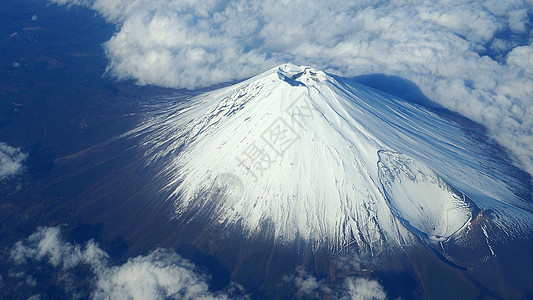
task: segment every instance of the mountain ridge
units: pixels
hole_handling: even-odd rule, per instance
[[[419,238],[432,245],[467,236],[471,224],[481,211],[490,218],[504,234],[512,236],[531,228],[531,205],[515,193],[520,186],[519,182],[505,171],[506,166],[484,155],[484,146],[466,136],[459,125],[451,122],[424,108],[339,77],[329,75],[312,67],[284,64],[238,84],[203,94],[149,119],[131,134],[147,134],[145,141],[147,163],[160,166],[159,177],[175,204],[177,217],[193,210],[200,212],[206,207],[217,207],[208,211],[209,224],[242,231],[243,235],[250,237],[266,230],[273,239],[282,244],[292,243],[301,238],[317,248],[326,245],[334,253],[351,247],[360,252],[378,253],[388,247],[401,247],[415,243]],[[389,157],[389,164],[385,165],[380,153]],[[424,179],[418,182],[411,180],[412,176]]]

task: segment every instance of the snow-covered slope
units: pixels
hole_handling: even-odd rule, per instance
[[[379,177],[382,184],[384,193],[394,213],[416,232],[421,233],[432,240],[443,241],[458,231],[473,219],[472,209],[464,194],[456,191],[441,178],[425,165],[405,155],[387,151],[378,151],[378,157]]]
[[[310,67],[285,64],[241,83],[205,94],[156,114],[137,129],[133,134],[146,134],[146,154],[150,164],[156,166],[179,216],[189,211],[205,212],[216,224],[234,230],[241,230],[248,237],[267,232],[281,243],[289,243],[301,238],[317,247],[326,245],[333,251],[341,251],[347,247],[370,252],[380,251],[385,247],[411,244],[420,237],[428,243],[443,241],[466,230],[480,211],[491,210],[493,221],[507,234],[516,234],[527,228],[531,222],[531,205],[516,195],[523,186],[504,170],[505,164],[486,155],[486,149],[458,125],[423,108],[347,80],[332,76]]]

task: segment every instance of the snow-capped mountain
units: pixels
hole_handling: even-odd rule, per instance
[[[530,229],[533,208],[523,195],[529,193],[528,188],[508,170],[508,164],[488,154],[491,148],[456,123],[429,110],[348,80],[327,74],[311,67],[285,64],[238,84],[201,95],[155,114],[130,134],[145,135],[146,156],[149,164],[159,168],[158,175],[175,204],[177,217],[193,212],[206,218],[206,227],[216,226],[239,231],[247,237],[267,234],[281,244],[304,240],[314,247],[328,247],[333,253],[350,249],[375,254],[387,247],[406,246],[421,240],[430,245],[473,238],[484,239],[488,248],[499,232],[512,236]]]

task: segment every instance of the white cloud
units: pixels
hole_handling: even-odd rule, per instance
[[[296,288],[296,292],[295,296],[298,298],[317,298],[315,299],[323,298],[327,295],[331,295],[332,291],[324,280],[320,280],[310,274],[302,267],[298,267],[295,274],[291,276],[285,276],[284,279],[287,282],[291,283]]]
[[[40,228],[37,232],[33,234],[25,241],[18,241],[11,250],[11,259],[15,262],[19,264],[25,263],[28,259],[41,260],[45,260],[54,267],[60,267],[63,269],[70,269],[82,264],[88,264],[96,270],[103,268],[107,263],[107,259],[108,255],[102,250],[92,241],[88,242],[83,248],[79,245],[65,242],[61,239],[59,227],[47,227],[45,228]]]
[[[322,299],[326,298],[342,300],[346,300],[350,299],[357,300],[383,300],[387,298],[384,289],[378,281],[368,279],[360,277],[346,277],[334,291],[331,285],[324,280],[320,280],[310,274],[302,267],[298,267],[295,274],[291,276],[286,276],[284,279],[294,285],[297,291],[295,295],[297,298],[314,299]]]
[[[382,286],[378,282],[374,280],[370,280],[363,278],[347,278],[345,281],[345,285],[346,289],[345,293],[340,299],[366,300],[378,300],[387,299],[386,294]]]
[[[118,32],[104,45],[109,59],[108,72],[119,78],[134,78],[141,84],[152,84],[173,87],[195,88],[255,75],[285,61],[312,65],[340,75],[351,76],[376,73],[399,76],[412,81],[431,99],[447,108],[460,113],[486,126],[493,138],[509,149],[518,165],[533,174],[533,78],[531,63],[533,55],[532,12],[533,0],[496,1],[423,0],[371,1],[310,1],[244,0],[233,1],[213,0],[201,1],[187,0],[50,0],[59,4],[88,6],[97,11],[109,21],[118,25]]]
[[[35,287],[37,285],[37,281],[30,275],[29,274],[26,278],[25,282],[27,286],[31,287]]]
[[[6,143],[0,142],[0,180],[22,173],[23,169],[23,161],[27,158],[27,154],[23,153],[19,148],[15,148],[10,146]]]
[[[180,257],[174,253],[162,250],[158,250],[146,256],[142,256],[131,259],[123,265],[106,269],[98,276],[97,287],[93,299],[165,299],[169,298],[178,299],[226,299],[225,295],[215,295],[208,291],[207,278],[203,275],[194,272],[195,266],[190,262]]]
[[[228,299],[228,295],[241,292],[231,287],[227,290],[228,294],[221,292],[217,293],[209,291],[208,276],[198,271],[194,264],[171,251],[159,249],[146,256],[139,256],[128,260],[125,264],[118,266],[109,266],[107,253],[100,248],[95,242],[89,241],[83,246],[66,242],[62,239],[59,227],[45,227],[40,229],[25,240],[17,242],[11,250],[9,259],[19,266],[27,264],[31,261],[45,261],[50,265],[63,271],[58,280],[63,282],[65,290],[69,290],[77,299],[83,295],[77,295],[75,290],[71,290],[72,277],[76,268],[82,265],[89,266],[94,276],[95,288],[91,295],[93,299]],[[38,283],[32,276],[26,276],[26,284],[30,287],[35,287]],[[20,272],[20,276],[25,276],[24,272]]]

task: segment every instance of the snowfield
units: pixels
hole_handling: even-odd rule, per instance
[[[472,211],[463,193],[457,192],[443,180],[426,166],[419,162],[400,154],[388,151],[380,151],[378,154],[380,159],[378,163],[380,183],[382,183],[385,196],[389,201],[392,211],[416,232],[422,233],[432,240],[443,241],[458,231],[468,222],[472,220]]]
[[[236,85],[204,94],[155,114],[130,134],[145,136],[147,162],[159,168],[159,176],[175,205],[178,217],[189,211],[203,211],[211,217],[210,224],[240,230],[248,237],[267,232],[282,244],[302,239],[317,247],[326,245],[335,253],[352,246],[359,251],[375,253],[389,246],[407,246],[420,238],[429,243],[442,242],[465,231],[480,211],[490,211],[492,220],[509,236],[530,229],[532,205],[517,195],[523,188],[521,181],[510,175],[505,163],[488,155],[487,147],[459,125],[424,108],[348,80],[330,75],[310,67],[284,64]]]

